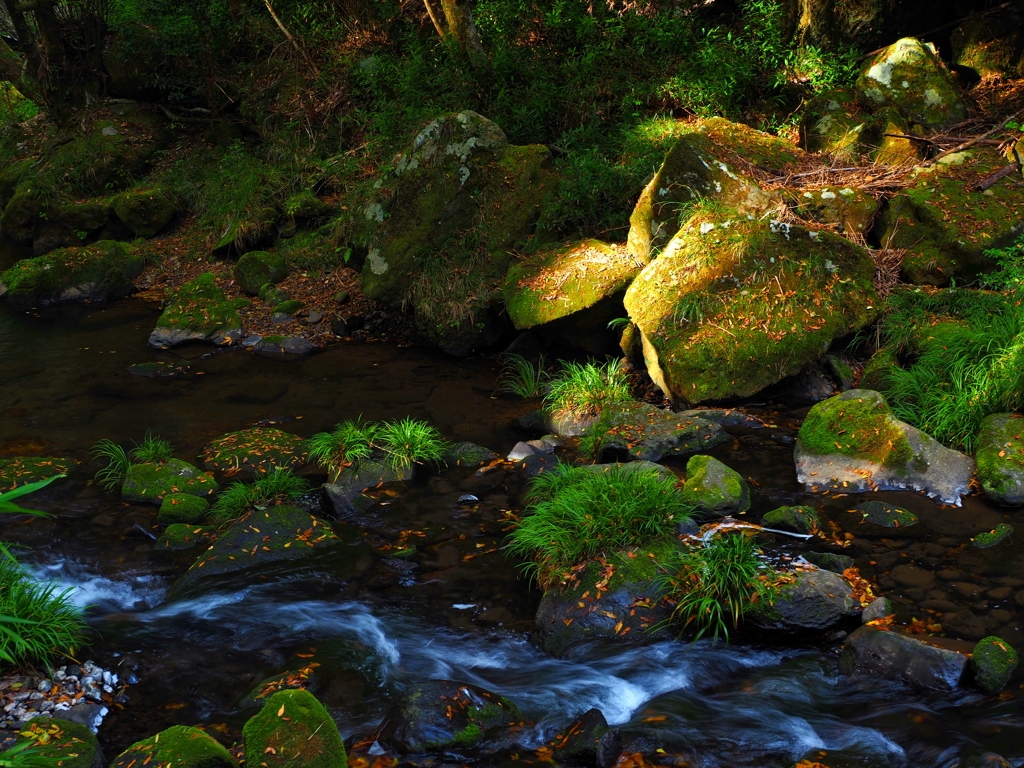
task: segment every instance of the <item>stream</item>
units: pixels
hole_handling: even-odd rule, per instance
[[[245,700],[264,679],[316,663],[311,689],[328,707],[345,737],[371,735],[396,693],[417,680],[450,679],[473,683],[511,698],[533,724],[520,738],[521,749],[537,748],[583,711],[597,706],[636,751],[664,750],[666,766],[784,766],[822,751],[834,765],[952,767],[974,750],[997,752],[1017,766],[1024,765],[1024,713],[1019,676],[1001,696],[984,696],[968,686],[951,694],[922,692],[888,680],[847,678],[838,672],[838,644],[765,644],[753,636],[728,644],[663,642],[640,647],[595,643],[577,647],[569,659],[553,659],[529,642],[538,595],[499,550],[524,481],[502,469],[484,482],[469,467],[379,491],[375,525],[333,522],[341,541],[331,557],[258,584],[225,579],[199,595],[167,600],[168,588],[193,560],[196,552],[155,552],[156,507],[128,504],[90,483],[89,449],[98,439],[140,440],[148,429],[174,443],[178,457],[194,462],[205,443],[226,432],[267,423],[306,437],[345,419],[425,418],[451,440],[471,440],[503,453],[528,436],[513,424],[535,404],[491,397],[499,365],[492,359],[454,360],[428,351],[377,344],[342,343],[304,361],[282,362],[240,351],[193,347],[176,353],[150,351],[144,344],[160,310],[140,300],[125,300],[104,308],[66,307],[27,316],[0,315],[0,457],[31,455],[71,456],[84,462],[70,477],[33,496],[31,506],[55,513],[54,520],[4,521],[3,538],[26,546],[22,557],[37,579],[58,582],[87,612],[95,643],[82,653],[130,682],[123,705],[112,710],[98,731],[109,760],[129,744],[173,724],[200,724],[230,745],[253,710]],[[858,537],[849,548],[863,574],[909,605],[946,600],[946,612],[1022,644],[1024,556],[1018,546],[994,556],[964,546],[972,535],[1006,521],[1024,531],[1024,515],[970,498],[960,509],[944,508],[912,493],[875,495],[919,514],[922,524],[887,538]],[[752,519],[782,503],[812,503],[845,527],[855,499],[806,496],[796,482],[791,462],[793,423],[783,418],[775,434],[744,433],[712,453],[758,483]],[[149,379],[126,372],[131,363],[192,357],[195,373],[179,379]],[[387,543],[417,535],[417,558],[407,562],[387,556]],[[894,579],[897,565],[912,563],[925,575]],[[457,500],[467,491],[481,497],[471,508]]]

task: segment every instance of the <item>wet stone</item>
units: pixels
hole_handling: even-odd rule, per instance
[[[917,523],[918,519],[915,514],[903,508],[877,501],[869,501],[858,505],[855,510],[862,518],[863,522],[887,528],[893,528],[908,527]]]

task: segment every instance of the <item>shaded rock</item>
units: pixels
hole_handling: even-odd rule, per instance
[[[590,430],[604,428],[605,433],[599,438],[602,451],[609,452],[617,457],[654,462],[668,456],[675,456],[707,450],[726,441],[728,437],[719,424],[699,416],[679,414],[643,403],[630,403],[609,407],[606,412],[607,421],[582,430],[582,434],[588,434]]]
[[[302,337],[294,336],[266,336],[259,339],[252,347],[253,351],[263,356],[278,359],[285,359],[290,360],[305,357],[320,350],[314,343]]]
[[[192,565],[172,586],[169,596],[177,597],[190,592],[205,582],[220,579],[229,574],[250,573],[269,574],[273,568],[293,561],[315,557],[330,549],[338,539],[329,526],[311,514],[292,506],[281,505],[254,511],[230,526]]]
[[[411,686],[392,704],[376,734],[376,739],[405,753],[415,753],[447,747],[468,747],[475,743],[489,727],[521,723],[522,715],[517,706],[507,699],[477,686],[446,680],[433,680]]]
[[[121,489],[122,497],[129,501],[144,503],[160,504],[165,496],[172,494],[188,494],[196,496],[210,496],[219,489],[216,482],[197,468],[181,460],[173,458],[161,463],[145,463],[132,465],[131,470]]]
[[[19,745],[30,739],[33,743],[36,759],[64,768],[100,768],[106,764],[103,758],[102,750],[96,735],[85,725],[56,717],[40,716],[22,723],[17,730],[15,746]]]
[[[411,467],[404,470],[396,469],[386,462],[372,459],[363,459],[356,465],[345,468],[338,477],[335,483],[327,483],[323,485],[323,492],[335,516],[343,519],[360,514],[374,503],[373,499],[363,494],[364,491],[382,484],[407,481],[413,478],[414,472]]]
[[[160,189],[144,189],[123,193],[114,198],[113,209],[119,220],[137,237],[150,238],[162,231],[177,214],[177,204]]]
[[[705,207],[695,212],[656,260],[647,265],[628,289],[623,303],[640,332],[644,360],[651,378],[674,402],[693,403],[748,396],[799,372],[826,352],[832,341],[870,323],[878,314],[879,299],[871,283],[875,268],[867,251],[836,235],[773,221],[751,220],[733,213]]]
[[[1024,75],[1024,62],[1021,55],[1024,50],[1024,9],[1010,5],[994,13],[990,11],[967,19],[952,32],[951,37],[954,63],[960,66],[969,67],[983,77],[999,76],[1005,78],[1017,78]]]
[[[0,493],[25,485],[52,477],[59,474],[68,474],[80,463],[76,460],[68,458],[46,457],[17,457],[6,459],[0,459]]]
[[[700,512],[720,516],[743,513],[750,508],[750,490],[745,480],[736,472],[715,458],[703,455],[690,457],[686,469],[686,482],[683,489],[684,498]]]
[[[154,736],[138,741],[122,753],[111,763],[110,768],[126,768],[140,765],[147,761],[155,765],[170,765],[176,768],[237,768],[238,764],[225,747],[203,731],[195,727],[178,725],[167,729]]]
[[[209,509],[209,503],[205,498],[187,493],[172,493],[164,496],[157,518],[157,523],[168,524],[180,523],[193,524],[203,519]]]
[[[217,344],[231,343],[232,336],[241,337],[241,320],[238,310],[249,303],[243,299],[228,300],[217,284],[213,273],[206,272],[180,287],[164,310],[148,340],[149,347],[165,348],[191,342],[211,342]]]
[[[203,449],[202,456],[203,465],[206,470],[223,474],[229,472],[235,477],[246,479],[278,469],[297,470],[308,462],[304,438],[273,428],[260,427],[228,433],[212,441]]]
[[[83,248],[63,248],[39,257],[21,260],[0,275],[0,298],[5,298],[12,309],[25,310],[33,307],[81,301],[96,302],[129,295],[137,290],[132,280],[140,275],[145,266],[145,258],[138,252],[121,243],[110,241],[101,241]]]
[[[971,664],[976,685],[987,693],[997,693],[1009,682],[1018,664],[1018,654],[1012,646],[998,637],[990,636],[984,638],[978,642],[971,655]]]
[[[158,539],[154,549],[161,551],[178,551],[193,548],[200,545],[209,546],[217,536],[218,528],[211,526],[200,526],[181,523],[175,523],[168,526]]]
[[[459,442],[448,446],[442,459],[444,463],[451,465],[470,466],[488,463],[500,458],[498,454],[483,446],[468,442]]]
[[[191,371],[191,366],[187,361],[177,362],[161,362],[149,362],[131,365],[127,370],[129,374],[149,378],[175,378],[183,376]]]
[[[346,751],[336,723],[321,703],[310,693],[303,689],[278,691],[270,696],[260,711],[246,722],[243,729],[247,764],[280,768],[348,768]]]
[[[783,506],[767,512],[763,517],[761,523],[764,527],[785,530],[805,534],[810,534],[819,528],[820,522],[817,512],[814,508],[806,506]]]
[[[564,729],[554,743],[554,759],[562,764],[571,765],[596,766],[600,768],[609,768],[614,765],[621,753],[622,740],[618,733],[610,728],[602,712],[593,707]]]
[[[967,494],[974,463],[969,457],[944,447],[928,435],[895,418],[881,393],[855,388],[813,406],[800,429],[795,455],[798,480],[814,492],[835,491],[853,493],[871,490],[915,490],[946,503],[959,505],[961,495]]]
[[[987,416],[982,423],[975,450],[978,479],[986,498],[996,503],[1008,506],[1024,506],[1024,416],[1012,413],[1001,413]]]
[[[965,756],[961,761],[957,763],[956,768],[1013,768],[1012,764],[1007,760],[1001,756],[992,752],[975,750]]]
[[[235,280],[245,293],[254,296],[259,295],[263,286],[276,284],[288,276],[288,267],[285,259],[277,255],[262,251],[250,251],[239,258],[232,271]]]
[[[863,609],[861,617],[864,624],[879,621],[893,615],[895,611],[892,601],[884,597],[877,597],[868,605]]]
[[[876,352],[868,361],[862,373],[858,388],[884,392],[889,388],[893,372],[898,366],[898,360],[891,348],[883,347]]]
[[[852,594],[852,589],[847,581],[836,574],[826,570],[794,571],[795,582],[784,584],[780,589],[776,600],[770,605],[759,603],[750,608],[747,619],[752,624],[760,628],[779,631],[820,630],[826,629],[857,614],[860,608]]]
[[[974,547],[981,549],[988,549],[999,545],[1010,539],[1014,531],[1014,527],[1009,524],[1001,523],[990,531],[979,534],[971,539]]]
[[[954,78],[945,67],[931,44],[925,44],[914,38],[903,38],[879,53],[863,71],[856,85],[866,102],[878,106],[893,106],[910,121],[924,126],[929,129],[942,129],[963,121],[966,117],[967,111]]]
[[[691,409],[678,412],[681,416],[698,418],[718,424],[723,427],[741,427],[753,429],[760,429],[767,426],[763,420],[738,409],[724,409],[703,408],[699,409]]]
[[[879,204],[874,198],[862,191],[849,187],[834,187],[830,186],[802,191],[796,201],[797,211],[805,218],[809,218],[825,225],[834,224],[839,226],[843,233],[865,235],[870,231],[873,220],[879,209]]]
[[[862,522],[886,528],[895,528],[908,527],[919,523],[918,517],[913,513],[903,508],[878,501],[868,501],[857,505],[854,510],[856,514],[861,514]]]
[[[926,637],[912,637],[896,632],[865,625],[851,633],[845,641],[840,666],[845,675],[863,674],[898,680],[924,688],[938,690],[952,690],[960,684],[969,661],[970,645],[962,642]]]
[[[854,562],[853,558],[848,556],[829,552],[805,552],[802,556],[806,560],[821,569],[842,575],[848,569],[854,566]]]

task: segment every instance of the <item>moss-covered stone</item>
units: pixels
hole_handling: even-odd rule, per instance
[[[869,231],[879,205],[874,198],[862,191],[849,187],[829,187],[803,190],[795,200],[797,211],[805,217],[826,225],[831,224],[839,225],[841,231],[847,234],[866,235]]]
[[[164,229],[171,221],[177,213],[177,206],[173,200],[161,190],[156,188],[149,188],[126,192],[114,198],[113,209],[119,220],[138,237],[147,238],[152,237]]]
[[[63,248],[38,257],[22,260],[0,275],[0,297],[4,297],[12,308],[22,310],[32,307],[79,301],[102,301],[127,295],[138,290],[132,282],[145,268],[145,259],[141,252],[122,243],[111,241],[101,241],[83,248]]]
[[[38,217],[46,204],[43,194],[33,186],[25,184],[20,184],[5,205],[0,222],[0,232],[6,237],[21,245],[28,245],[32,244]]]
[[[304,439],[296,435],[272,428],[261,427],[228,433],[214,440],[203,449],[202,457],[203,465],[207,470],[239,477],[245,479],[260,473],[269,473],[279,468],[297,470],[308,462]]]
[[[700,512],[722,516],[746,512],[750,507],[751,500],[749,487],[744,479],[736,472],[715,458],[704,455],[696,455],[688,460],[686,470],[686,480],[683,491],[684,498]]]
[[[63,224],[73,231],[91,233],[102,229],[109,223],[112,206],[107,200],[75,202],[64,204],[48,215],[48,219],[53,219]]]
[[[448,465],[469,466],[474,466],[490,462],[500,458],[498,454],[483,446],[469,442],[459,442],[449,445],[446,449],[442,461]]]
[[[1009,506],[1024,506],[1024,416],[1012,412],[989,415],[982,423],[977,441],[975,454],[978,478],[986,498],[997,503]]]
[[[215,343],[224,343],[229,340],[231,331],[240,334],[241,320],[238,310],[248,305],[248,301],[244,299],[228,300],[217,284],[215,276],[207,271],[180,287],[162,313],[148,342],[151,347],[164,348],[195,341],[211,341]]]
[[[205,498],[187,493],[173,493],[165,495],[158,513],[157,522],[164,524],[173,524],[178,523],[191,524],[196,523],[204,518],[209,508],[209,503]]]
[[[984,77],[1020,78],[1024,73],[1024,59],[1021,54],[1024,49],[1024,9],[1018,3],[1018,7],[1005,7],[994,13],[990,11],[967,19],[952,32],[953,63],[974,70]]]
[[[984,252],[1010,246],[1024,230],[1024,201],[1015,188],[1007,184],[996,184],[984,192],[973,191],[974,184],[1005,165],[1005,159],[992,148],[982,148],[948,156],[937,163],[916,173],[913,183],[891,199],[879,220],[879,238],[891,248],[906,249],[902,270],[904,278],[911,283],[944,286],[954,279],[970,279],[995,267],[995,262]]]
[[[799,161],[802,152],[780,138],[719,118],[694,122],[691,133],[682,136],[668,153],[661,167],[642,192],[631,216],[627,252],[642,265],[650,262],[656,250],[668,243],[679,229],[685,210],[699,200],[706,199],[736,210],[741,215],[761,215],[777,200],[777,196],[763,189],[743,171],[745,163],[753,163],[782,172]]]
[[[903,465],[912,458],[913,452],[905,434],[898,425],[887,403],[878,393],[866,390],[851,390],[820,403],[811,409],[800,428],[799,439],[805,453],[821,455],[836,454],[863,459],[875,463],[894,467]]]
[[[863,111],[855,92],[849,89],[828,90],[811,101],[803,111],[801,130],[802,145],[810,152],[826,153],[841,159],[849,159],[861,154],[861,142],[871,117]]]
[[[287,277],[289,271],[286,261],[279,256],[265,251],[250,251],[239,258],[232,271],[235,280],[244,292],[250,295],[257,296],[264,300],[261,290],[266,284],[272,286]],[[267,302],[275,304],[279,302]]]
[[[29,741],[34,743],[35,757],[42,764],[52,765],[56,768],[95,768],[102,763],[102,751],[96,735],[85,725],[56,717],[40,716],[24,722],[17,731],[16,746]]]
[[[883,347],[873,354],[863,370],[858,388],[883,392],[887,391],[891,385],[892,376],[894,371],[898,366],[898,359],[890,347]]]
[[[798,372],[821,356],[835,339],[868,325],[878,314],[879,300],[871,281],[876,268],[866,250],[837,235],[773,221],[751,220],[734,212],[705,207],[695,213],[658,258],[645,267],[626,292],[624,305],[639,330],[648,372],[659,387],[676,402],[694,403],[747,396]]]
[[[1010,524],[1000,523],[995,528],[990,531],[981,533],[972,538],[972,543],[976,548],[983,549],[992,548],[1010,539],[1014,531],[1014,527]]]
[[[281,302],[275,306],[275,313],[289,315],[293,315],[305,306],[304,302],[296,299],[292,299]]]
[[[814,508],[806,506],[783,506],[767,512],[763,517],[761,523],[764,527],[792,531],[804,534],[811,534],[819,528],[820,522],[817,512]]]
[[[0,493],[24,485],[42,480],[60,474],[67,474],[79,464],[78,460],[67,458],[35,457],[17,457],[8,459],[0,459]]]
[[[217,532],[216,527],[191,525],[182,523],[175,523],[168,526],[157,540],[156,549],[166,551],[179,551],[193,548],[201,545],[208,546],[216,538]]]
[[[326,214],[331,211],[331,206],[307,189],[291,195],[285,202],[283,208],[284,214],[294,219],[302,220],[315,218]]]
[[[720,425],[694,415],[684,415],[658,408],[645,403],[629,403],[609,408],[604,419],[583,430],[585,436],[593,430],[602,430],[603,434],[598,440],[601,451],[609,451],[624,459],[644,461],[657,461],[666,456],[677,456],[707,450],[726,441],[728,437]]]
[[[1010,644],[998,637],[990,636],[980,640],[973,650],[971,657],[971,666],[974,672],[975,683],[986,693],[996,693],[1002,689],[1011,678],[1018,664],[1018,655],[1016,651]]]
[[[248,720],[243,729],[247,766],[273,768],[348,768],[345,748],[336,724],[322,704],[305,689],[280,690],[269,697],[260,712]]]
[[[133,465],[121,491],[123,498],[134,502],[160,504],[166,495],[180,493],[203,497],[212,495],[219,489],[216,482],[197,468],[181,460],[173,458],[161,463],[145,463]]]
[[[918,523],[919,519],[914,513],[904,508],[878,501],[868,501],[857,505],[854,511],[861,516],[862,522],[890,529],[910,527]]]
[[[954,78],[941,61],[931,44],[924,44],[913,38],[903,38],[879,53],[862,72],[856,86],[866,102],[878,106],[893,106],[909,120],[931,129],[942,129],[964,120],[967,111]]]
[[[782,585],[772,603],[762,602],[753,604],[748,611],[747,620],[755,626],[776,631],[824,630],[856,614],[859,606],[853,595],[851,586],[843,577],[827,570],[810,570],[791,573],[792,581],[788,581]]]
[[[195,727],[178,725],[169,728],[151,737],[138,741],[122,753],[111,763],[110,768],[136,768],[143,765],[165,768],[238,768],[238,764],[227,749],[203,731]]]

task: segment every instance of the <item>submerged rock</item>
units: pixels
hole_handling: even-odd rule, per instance
[[[0,493],[9,490],[61,474],[67,474],[80,463],[76,459],[51,457],[17,457],[8,459],[0,459]]]
[[[767,512],[763,517],[761,523],[764,527],[790,531],[805,534],[811,534],[819,528],[820,522],[817,512],[813,507],[803,506],[783,506]]]
[[[573,723],[562,729],[554,744],[554,759],[560,764],[571,765],[595,766],[599,768],[611,768],[621,755],[622,739],[618,732],[610,728],[602,712],[596,708],[592,708],[576,719]]]
[[[844,620],[857,615],[860,606],[853,597],[851,585],[840,576],[830,571],[829,570],[796,571],[792,575],[794,580],[782,586],[775,601],[771,604],[759,603],[751,607],[748,617],[750,623],[760,628],[778,631],[821,630],[829,628]]]
[[[111,763],[110,768],[127,768],[145,765],[162,766],[169,765],[178,768],[238,768],[238,763],[227,749],[199,728],[177,725],[167,729],[154,736],[138,741],[122,753]]]
[[[982,423],[975,452],[978,476],[985,497],[991,501],[1008,506],[1024,506],[1024,416],[1012,412],[989,415]]]
[[[121,489],[122,497],[129,501],[144,503],[160,504],[165,496],[172,494],[190,494],[196,496],[210,496],[219,489],[216,482],[196,467],[181,460],[172,458],[165,462],[155,463],[145,463],[132,465],[131,470]]]
[[[150,347],[163,349],[191,342],[209,342],[217,344],[230,344],[233,340],[241,338],[241,319],[238,310],[250,303],[244,299],[228,300],[217,284],[213,273],[206,272],[180,287],[162,313],[148,341]]]
[[[376,734],[378,740],[405,753],[417,753],[432,749],[468,747],[478,741],[487,729],[496,726],[517,724],[522,721],[522,715],[517,706],[508,699],[474,685],[447,680],[434,680],[414,685],[403,692],[391,706]]]
[[[926,637],[913,637],[865,624],[849,635],[845,642],[840,665],[844,674],[867,674],[891,680],[898,680],[927,689],[952,690],[960,684],[970,659],[970,644],[960,641]]]
[[[798,480],[811,490],[853,493],[875,490],[912,490],[921,492],[944,503],[960,506],[960,496],[967,494],[974,467],[973,461],[963,454],[944,447],[928,435],[895,418],[883,396],[876,391],[856,389],[847,391],[814,406],[808,414],[800,430],[795,453]]]
[[[310,693],[303,689],[277,691],[269,697],[260,712],[248,720],[243,729],[247,765],[271,768],[346,768],[348,764],[345,747],[335,722],[321,703]]]
[[[596,429],[604,429],[600,439],[601,452],[609,452],[617,458],[654,462],[668,456],[678,456],[707,450],[726,441],[728,436],[719,424],[696,415],[685,415],[662,409],[643,403],[631,403],[608,407],[606,422],[599,422],[581,432],[585,435]]]
[[[864,523],[892,529],[913,526],[919,522],[917,515],[903,508],[878,501],[868,501],[855,506],[854,512],[860,515]]]

